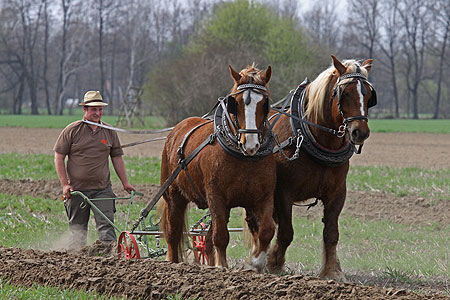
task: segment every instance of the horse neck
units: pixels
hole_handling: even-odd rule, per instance
[[[337,103],[331,99],[333,91],[332,91],[335,81],[331,81],[329,85],[330,86],[327,90],[325,97],[323,109],[323,118],[319,120],[315,120],[310,115],[307,120],[325,127],[333,129],[337,131],[342,123],[342,121],[337,108]],[[317,142],[322,146],[328,149],[335,150],[342,148],[346,142],[345,138],[340,138],[330,133],[318,128],[311,126],[309,126],[311,132]]]

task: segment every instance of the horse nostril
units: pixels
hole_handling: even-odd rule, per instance
[[[359,138],[360,134],[360,130],[358,129],[354,129],[352,132],[352,137],[355,141],[356,140]]]

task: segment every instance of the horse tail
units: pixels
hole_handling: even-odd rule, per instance
[[[249,220],[251,223],[251,218],[247,215],[247,211],[243,208],[243,215],[242,213],[243,219],[243,242],[245,246],[247,249],[251,249],[251,253],[253,254],[256,250],[258,247],[258,240],[255,240],[251,230],[248,224]]]
[[[186,252],[187,252],[186,248],[188,241],[188,233],[187,235],[188,227],[188,212],[187,205],[184,210],[183,217],[183,225],[181,238],[180,242],[178,246],[178,254],[179,260],[180,262],[184,262],[186,258]]]
[[[178,244],[178,261],[182,262],[185,258],[186,246],[188,222],[187,214],[188,210],[185,208],[183,216],[183,222],[181,238],[180,242]],[[157,212],[161,216],[159,224],[160,231],[162,231],[164,236],[166,236],[168,229],[169,223],[168,214],[169,210],[168,209],[168,205],[164,198],[163,200],[158,202]]]
[[[168,216],[167,211],[167,204],[165,200],[163,199],[162,198],[162,202],[160,198],[160,200],[157,204],[157,215],[160,216],[159,226],[159,230],[163,233],[164,237],[166,235],[168,223],[167,216]]]

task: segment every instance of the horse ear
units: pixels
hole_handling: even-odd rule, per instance
[[[235,82],[238,83],[241,78],[241,75],[232,68],[230,64],[228,67],[229,67],[230,73]]]
[[[345,73],[347,69],[334,55],[331,55],[334,67],[338,70],[339,74],[340,75],[346,74]]]
[[[362,64],[362,66],[368,71],[366,72],[370,72],[372,65],[373,59],[369,59],[365,60]]]
[[[261,78],[266,84],[269,83],[270,80],[272,75],[272,69],[270,65],[269,65],[265,71],[262,75]]]

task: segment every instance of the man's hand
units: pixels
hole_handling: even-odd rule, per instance
[[[123,184],[123,186],[124,190],[128,192],[129,193],[131,193],[131,191],[135,191],[136,189],[129,183],[127,182]]]
[[[74,191],[72,186],[70,185],[64,185],[63,188],[63,200],[69,199],[71,195],[70,196],[70,192]]]

